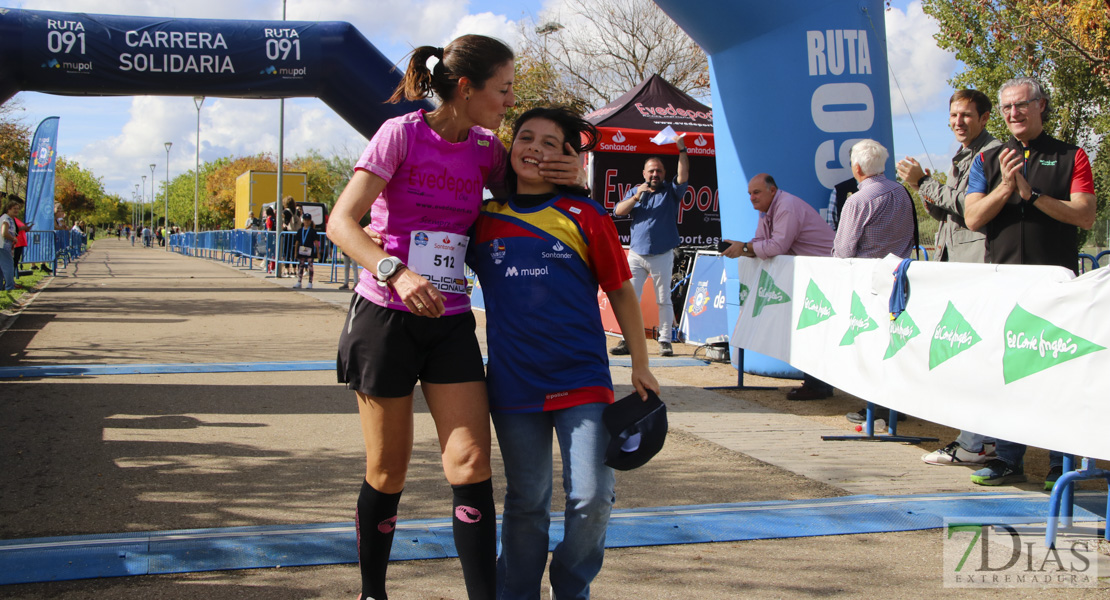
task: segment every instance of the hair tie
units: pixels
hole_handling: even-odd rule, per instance
[[[425,65],[428,70],[434,77],[435,73],[435,68],[441,64],[441,59],[434,54],[427,58]]]

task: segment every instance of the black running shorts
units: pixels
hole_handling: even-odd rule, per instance
[[[472,312],[436,318],[421,317],[408,312],[381,307],[355,293],[340,336],[337,360],[337,381],[346,384],[348,388],[370,396],[386,398],[407,396],[412,393],[417,382],[446,384],[485,380],[481,350],[475,334],[476,323]]]

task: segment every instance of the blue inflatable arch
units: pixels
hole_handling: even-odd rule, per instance
[[[422,103],[385,104],[400,78],[393,66],[355,27],[346,22],[255,21],[157,18],[0,9],[0,103],[21,91],[90,96],[131,95],[197,96],[268,99],[298,97],[317,97],[368,139],[384,120],[409,112]]]
[[[851,177],[848,151],[856,141],[870,137],[891,151],[886,173],[894,174],[893,143],[883,0],[780,0],[776,2],[718,2],[707,0],[655,0],[658,5],[704,49],[709,56],[722,235],[733,240],[750,240],[759,218],[747,195],[748,180],[760,171],[772,174],[781,188],[803,198],[820,211],[827,208],[830,193],[835,184]],[[800,375],[783,362],[747,353],[745,365],[747,371],[771,375]],[[739,314],[737,281],[728,281],[728,323],[735,323]]]

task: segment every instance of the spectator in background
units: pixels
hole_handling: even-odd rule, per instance
[[[660,157],[651,157],[645,161],[643,174],[644,182],[628,191],[624,199],[615,206],[614,214],[618,216],[632,215],[631,238],[628,260],[632,275],[632,283],[639,300],[648,275],[652,277],[656,293],[659,312],[659,328],[658,339],[661,356],[673,356],[671,340],[674,312],[671,297],[674,250],[681,242],[677,225],[681,202],[689,181],[689,158],[682,133],[676,140],[679,157],[674,181],[666,181],[666,170]],[[610,351],[615,355],[629,355],[625,339]]]
[[[967,228],[985,231],[990,262],[997,264],[1057,265],[1077,273],[1078,253],[1078,228],[1091,229],[1097,212],[1092,172],[1088,157],[1083,149],[1056,139],[1044,131],[1044,119],[1049,110],[1049,98],[1037,79],[1025,77],[1008,80],[1000,87],[999,96],[1001,113],[1012,136],[1003,144],[979,153],[972,162],[965,202]],[[999,439],[996,446],[997,457],[970,476],[973,483],[990,486],[1026,481],[1023,462],[1026,445]],[[1050,467],[1044,482],[1045,489],[1051,490],[1062,473],[1062,453],[1050,450]]]
[[[972,162],[979,153],[999,146],[1000,142],[985,129],[993,108],[990,98],[978,90],[964,89],[956,92],[950,99],[950,127],[961,146],[954,156],[945,184],[938,181],[914,159],[906,158],[898,163],[897,172],[904,182],[919,193],[925,209],[931,217],[940,222],[937,233],[933,260],[942,261],[978,263],[986,262],[987,251],[985,235],[981,232],[968,229],[964,221],[965,199]],[[993,458],[995,441],[969,431],[961,431],[956,440],[942,448],[921,456],[924,462],[935,465],[963,465],[982,464]]]
[[[265,210],[265,216],[264,227],[266,232],[276,231],[276,215],[273,207],[267,206]],[[266,239],[266,249],[265,256],[270,257],[275,256],[275,240],[267,234]],[[275,266],[275,261],[271,258],[267,263],[267,273],[274,272]]]
[[[305,214],[301,222],[302,226],[294,235],[294,244],[296,248],[297,265],[296,270],[297,281],[293,287],[301,288],[304,274],[307,269],[308,277],[307,289],[312,289],[314,271],[313,266],[319,247],[319,236],[313,225],[311,214]]]
[[[834,232],[838,229],[840,215],[847,200],[851,195],[858,191],[858,183],[853,177],[836,184],[830,194],[828,205],[826,212],[825,219],[828,225],[832,228]]]
[[[283,231],[296,232],[301,228],[301,212],[292,196],[286,196],[283,200]],[[296,245],[290,235],[281,235],[282,256],[284,262],[283,273],[290,277],[296,274]]]
[[[15,216],[22,207],[22,203],[9,196],[4,201],[2,206],[3,211],[0,215],[0,285],[0,290],[9,291],[16,289],[16,267],[13,255],[13,250],[17,237],[17,226],[15,220]]]
[[[760,214],[755,236],[748,242],[739,242],[728,240],[732,244],[723,253],[726,257],[735,258],[742,256],[765,259],[781,255],[814,256],[827,256],[831,254],[835,233],[817,211],[802,199],[779,189],[772,175],[761,173],[752,178],[748,187],[752,205]],[[791,400],[810,400],[823,399],[833,395],[832,385],[808,374],[804,374],[803,385],[787,393],[787,398]]]
[[[841,215],[833,246],[833,256],[840,258],[883,258],[889,254],[908,259],[914,246],[916,215],[912,199],[904,186],[884,176],[888,151],[875,140],[865,139],[855,144],[851,151],[851,167],[860,190],[848,197]],[[861,423],[865,420],[866,408],[846,415],[850,422]]]
[[[834,241],[833,256],[840,258],[882,258],[889,254],[904,258],[909,258],[914,244],[914,223],[916,218],[912,199],[903,186],[885,176],[885,163],[889,155],[887,150],[876,141],[865,139],[854,145],[851,151],[851,168],[860,190],[847,198]]]
[[[27,233],[33,225],[33,223],[25,223],[20,219],[18,215],[12,215],[16,225],[17,239],[13,248],[13,262],[16,268],[17,276],[31,273],[31,271],[24,272],[19,270],[22,260],[24,249],[28,246]],[[23,199],[14,194],[6,194],[0,193],[0,198],[6,198],[16,201],[23,207],[24,203]]]

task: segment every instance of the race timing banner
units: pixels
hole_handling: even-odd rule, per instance
[[[739,259],[740,315],[729,344],[780,359],[855,396],[920,418],[980,434],[1093,458],[1110,459],[1110,437],[1106,433],[1110,412],[1100,377],[1110,369],[1110,323],[1096,307],[1110,304],[1110,269],[1096,269],[1079,277],[1062,267],[911,262],[900,285],[907,292],[904,307],[892,320],[890,300],[900,259],[844,259],[780,256],[769,260]]]

